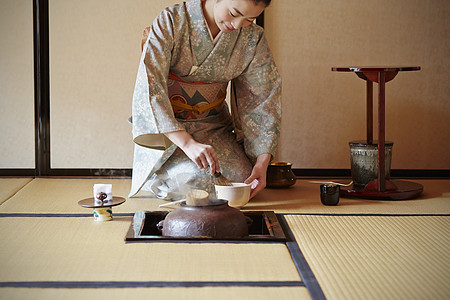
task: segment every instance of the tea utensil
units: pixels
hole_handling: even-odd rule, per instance
[[[310,183],[323,184],[332,184],[342,186],[349,186],[353,184],[353,181],[349,181],[351,182],[347,184],[341,183],[330,181],[309,181]]]
[[[187,200],[185,199],[180,199],[182,200],[172,201],[167,203],[161,204],[160,203],[159,207],[163,207],[170,206],[176,204],[182,203],[183,202]]]
[[[214,175],[214,183],[215,185],[226,186],[232,186],[232,184],[226,177],[221,174],[221,172],[216,172]]]

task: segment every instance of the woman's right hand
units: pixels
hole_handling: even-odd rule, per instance
[[[192,139],[186,146],[181,148],[190,159],[197,164],[200,169],[205,169],[210,167],[211,176],[215,174],[214,173],[220,171],[219,164],[215,151],[211,145],[203,144],[199,143]]]
[[[200,143],[194,140],[191,135],[186,132],[185,130],[165,133],[165,135],[185,153],[200,169],[205,169],[209,167],[212,176],[215,172],[219,172],[220,170],[219,162],[216,154],[212,146],[210,145]]]

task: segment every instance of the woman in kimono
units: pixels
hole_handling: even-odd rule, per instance
[[[144,43],[134,91],[132,112],[133,134],[135,145],[131,197],[141,190],[151,191],[159,198],[170,200],[181,199],[191,187],[214,192],[213,174],[220,172],[231,181],[249,183],[252,187],[251,198],[265,187],[267,167],[277,147],[281,117],[281,80],[270,51],[262,28],[253,22],[269,4],[271,0],[189,0],[181,4],[166,8],[154,21],[148,31],[148,37]],[[225,100],[228,82],[231,82],[231,113]]]

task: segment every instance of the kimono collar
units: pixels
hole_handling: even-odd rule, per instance
[[[196,61],[195,64],[200,66],[204,61],[211,53],[215,46],[212,39],[206,20],[203,13],[202,6],[202,0],[190,0],[186,2],[186,8],[188,16],[190,42],[192,50]],[[228,35],[228,39],[232,36],[236,35],[235,39],[238,35],[240,30],[235,30],[235,31],[227,33],[226,34],[222,33],[220,39],[224,38],[224,35]]]

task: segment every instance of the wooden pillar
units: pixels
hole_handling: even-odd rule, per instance
[[[379,90],[378,101],[378,191],[383,193],[386,189],[385,174],[385,87],[386,73],[383,71],[379,72],[378,79]]]
[[[372,144],[373,142],[373,82],[367,79],[366,82],[366,108],[367,136],[367,144]]]

